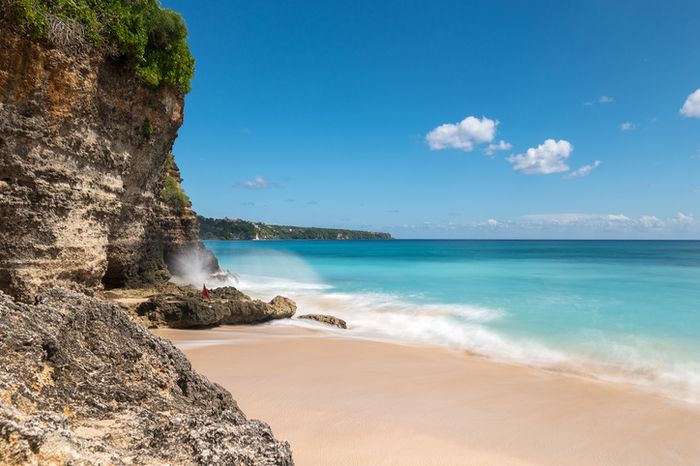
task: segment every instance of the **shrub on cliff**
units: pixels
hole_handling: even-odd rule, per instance
[[[15,20],[35,39],[66,40],[65,34],[80,36],[92,45],[107,50],[113,57],[127,61],[143,81],[154,87],[162,84],[179,86],[187,93],[190,89],[190,82],[194,74],[194,60],[186,43],[187,29],[182,18],[178,13],[160,7],[158,0],[4,0],[3,6],[9,5]]]
[[[181,185],[181,180],[177,166],[175,163],[173,154],[170,152],[167,157],[166,162],[166,169],[163,181],[163,187],[161,191],[161,198],[164,203],[177,210],[181,211],[187,207],[191,207],[191,202]]]
[[[191,203],[190,199],[185,193],[183,189],[175,178],[167,174],[164,179],[161,195],[163,202],[177,210],[182,210],[186,207],[190,207]]]

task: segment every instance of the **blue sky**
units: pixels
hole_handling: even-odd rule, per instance
[[[197,61],[195,80],[186,101],[185,120],[174,149],[196,211],[204,216],[241,218],[272,223],[360,228],[389,231],[400,237],[700,238],[700,92],[700,25],[700,1],[435,1],[203,1],[167,0],[162,4],[183,14],[190,30],[190,45]]]

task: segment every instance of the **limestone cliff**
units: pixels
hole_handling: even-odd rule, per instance
[[[168,156],[183,119],[183,94],[174,86],[146,87],[131,70],[105,53],[87,45],[60,47],[45,41],[34,41],[3,20],[0,24],[0,289],[28,302],[42,289],[57,285],[82,290],[110,286],[136,286],[157,282],[170,276],[165,261],[175,251],[191,247],[198,249],[196,217],[188,207],[178,210],[159,202]]]
[[[293,465],[289,444],[276,440],[265,423],[247,419],[228,392],[197,374],[181,352],[134,321],[119,306],[75,292],[110,287],[152,285],[178,272],[178,255],[194,256],[205,272],[219,270],[215,257],[199,243],[197,218],[181,188],[179,172],[170,153],[183,117],[184,95],[191,72],[177,80],[168,74],[162,53],[148,67],[133,54],[129,63],[114,43],[87,43],[87,31],[117,30],[128,38],[147,38],[151,53],[165,43],[182,63],[191,64],[183,21],[172,11],[161,9],[157,1],[121,2],[82,0],[0,0],[0,464],[131,465],[178,464]],[[24,17],[49,28],[49,36],[33,35],[9,10],[23,7]],[[88,11],[101,21],[84,23],[65,15]],[[163,21],[150,32],[137,29],[155,18]]]

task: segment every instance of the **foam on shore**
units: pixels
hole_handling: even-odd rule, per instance
[[[405,344],[442,346],[460,350],[506,362],[577,374],[602,380],[633,384],[666,396],[692,403],[700,403],[700,366],[690,361],[684,363],[677,353],[671,360],[664,353],[665,349],[657,342],[640,337],[631,336],[611,341],[601,334],[581,334],[581,345],[564,349],[558,348],[530,338],[511,336],[488,326],[508,317],[505,310],[465,304],[449,304],[410,302],[398,296],[382,293],[351,293],[334,291],[332,286],[320,282],[302,281],[266,276],[242,275],[237,283],[220,283],[234,285],[254,297],[267,300],[278,294],[289,296],[296,301],[302,313],[331,314],[348,321],[348,330],[333,329],[311,321],[295,319],[276,321],[270,325],[321,329],[336,336]],[[319,279],[311,273],[304,273],[304,278]]]

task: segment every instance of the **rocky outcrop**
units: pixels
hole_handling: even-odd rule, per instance
[[[214,261],[199,244],[197,219],[189,207],[175,208],[163,204],[160,197],[167,166],[167,157],[183,119],[183,94],[173,87],[150,88],[143,85],[129,68],[90,46],[65,49],[29,39],[0,18],[0,289],[28,302],[43,288],[59,286],[82,290],[106,287],[149,285],[168,278],[170,274],[166,262],[174,264],[174,256],[183,251],[193,251],[206,257],[212,268]]]
[[[209,465],[292,465],[289,445],[275,440],[267,424],[246,418],[227,391],[194,372],[185,356],[169,342],[152,335],[143,327],[131,321],[118,306],[67,290],[55,289],[39,295],[36,305],[19,304],[0,292],[0,392],[0,465],[42,464],[103,465],[148,464]]]
[[[137,307],[136,312],[152,326],[167,326],[173,328],[198,328],[222,325],[253,324],[265,322],[272,320],[292,317],[296,311],[296,304],[290,299],[280,296],[273,298],[269,303],[259,300],[254,300],[233,287],[223,287],[209,291],[209,298],[202,298],[198,292],[182,290],[181,292],[155,295]]]
[[[347,325],[345,320],[330,315],[318,314],[307,314],[298,316],[299,319],[307,319],[316,321],[321,323],[338,327],[343,329],[347,329]]]

